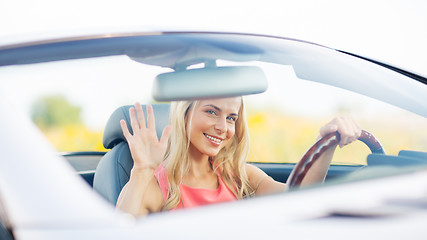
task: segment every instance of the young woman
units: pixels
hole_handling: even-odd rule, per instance
[[[160,139],[156,135],[154,114],[151,106],[147,105],[147,123],[145,120],[141,105],[137,102],[134,108],[129,108],[133,136],[122,119],[121,123],[123,133],[129,145],[134,164],[131,172],[129,181],[122,190],[117,202],[117,208],[137,216],[142,216],[154,212],[190,207],[213,203],[236,200],[252,196],[284,191],[285,184],[275,181],[260,169],[245,162],[248,156],[249,140],[248,128],[246,123],[243,99],[239,97],[233,98],[209,99],[204,100],[173,102],[171,106],[170,119],[171,126],[165,128]],[[361,135],[361,129],[354,121],[348,118],[336,118],[320,129],[320,137],[337,130],[341,135],[340,148],[354,141]],[[307,174],[302,185],[307,185],[323,181],[329,167],[335,148],[324,153]]]

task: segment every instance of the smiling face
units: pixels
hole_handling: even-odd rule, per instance
[[[217,99],[201,100],[194,108],[191,124],[187,123],[187,129],[189,129],[190,143],[190,154],[194,157],[211,156],[215,156],[234,137],[236,122],[239,116],[238,114],[241,106],[241,98],[223,98],[221,99]]]

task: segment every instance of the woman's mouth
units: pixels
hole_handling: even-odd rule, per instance
[[[221,144],[221,143],[223,140],[219,138],[215,137],[212,136],[204,133],[205,136],[208,140],[217,145]]]

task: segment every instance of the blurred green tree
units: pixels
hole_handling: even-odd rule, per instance
[[[34,123],[39,127],[43,129],[54,127],[69,125],[73,124],[73,125],[82,123],[81,114],[81,107],[72,105],[64,96],[60,95],[54,95],[50,96],[46,96],[42,97],[35,102],[32,106],[31,111],[31,117]]]

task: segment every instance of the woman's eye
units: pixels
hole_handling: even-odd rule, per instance
[[[235,122],[236,120],[236,118],[231,116],[228,116],[227,119],[228,120]]]
[[[216,112],[213,110],[207,110],[206,112],[212,115],[216,115]]]

